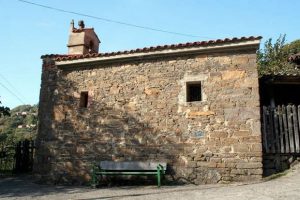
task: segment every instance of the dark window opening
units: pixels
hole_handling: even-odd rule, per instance
[[[187,102],[200,101],[202,101],[202,95],[201,86],[201,82],[189,82],[191,83],[186,83],[187,95]]]
[[[88,92],[81,92],[80,97],[80,107],[83,108],[87,108],[88,106]]]
[[[300,91],[300,84],[265,84],[265,83],[261,81],[260,84],[260,97],[261,105],[269,106],[270,104],[271,106],[286,105],[291,104],[300,105],[300,93],[297,91]]]

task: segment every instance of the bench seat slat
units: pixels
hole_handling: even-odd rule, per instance
[[[163,169],[166,169],[166,163],[156,162],[148,162],[130,161],[123,162],[107,161],[101,161],[99,164],[100,168],[104,170],[128,170],[135,171],[142,170],[140,171],[147,170],[156,170],[158,165],[164,166],[163,167]]]

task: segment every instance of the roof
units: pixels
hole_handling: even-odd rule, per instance
[[[274,77],[299,77],[299,71],[298,73],[295,69],[295,71],[285,72],[281,72],[267,73],[262,76],[264,77],[269,77],[267,76]]]
[[[80,54],[73,55],[63,54],[49,54],[41,56],[42,59],[47,58],[52,58],[56,61],[60,61],[75,60],[87,58],[106,57],[118,55],[123,55],[135,53],[142,53],[151,52],[169,49],[177,49],[195,47],[200,47],[211,46],[227,44],[243,42],[247,41],[258,40],[262,38],[261,36],[249,36],[251,37],[229,38],[221,39],[205,41],[200,41],[184,43],[165,45],[154,46],[142,48],[137,48],[137,49],[121,51],[104,53]]]
[[[277,72],[265,74],[259,78],[262,81],[269,84],[292,84],[297,83],[298,85],[300,80],[300,76],[299,72],[295,71],[293,72]]]
[[[300,77],[300,66],[299,68],[300,62],[300,51],[299,53],[291,55],[288,59],[289,62],[283,63],[285,64],[278,68],[274,71],[270,71],[271,68],[268,69],[266,66],[266,71],[261,72],[261,77]]]
[[[275,71],[266,71],[261,74],[262,79],[264,77],[300,77],[300,71],[297,66],[297,65],[290,63],[288,63],[288,64],[284,66],[280,69]]]
[[[290,56],[288,60],[291,62],[293,62],[297,64],[300,64],[300,52],[296,54],[295,54],[291,56]]]

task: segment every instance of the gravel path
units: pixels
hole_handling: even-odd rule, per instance
[[[187,200],[201,199],[202,200],[212,200],[216,199],[229,200],[247,200],[251,199],[268,200],[280,199],[299,200],[300,198],[300,166],[297,166],[286,175],[269,181],[249,184],[232,184],[226,185],[222,184],[214,185],[205,185],[197,186],[193,185],[175,186],[164,186],[159,189],[154,186],[140,186],[116,187],[95,189],[91,189],[87,187],[48,186],[33,184],[28,177],[8,178],[4,178],[0,179],[0,199],[31,199],[38,200],[47,199],[63,200],[74,199],[78,200],[115,199],[131,199],[135,200],[139,199],[146,200],[151,199],[178,200],[182,199]]]

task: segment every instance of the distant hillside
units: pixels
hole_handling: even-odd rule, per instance
[[[38,106],[36,105],[33,106],[29,105],[20,105],[10,111],[10,116],[1,117],[0,120],[0,145],[3,144],[14,144],[19,141],[21,140],[28,139],[33,139],[36,137],[37,125],[37,120]]]

